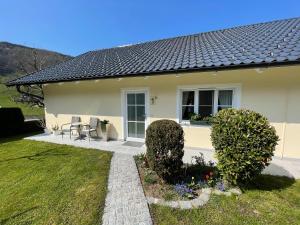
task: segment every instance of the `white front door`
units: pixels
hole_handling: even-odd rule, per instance
[[[125,124],[127,140],[140,141],[144,141],[145,137],[146,121],[146,92],[144,91],[128,91],[130,92],[126,92],[126,124]]]

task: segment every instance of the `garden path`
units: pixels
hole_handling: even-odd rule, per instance
[[[152,221],[149,210],[146,197],[145,197],[135,162],[131,155],[119,153],[115,153],[112,158],[110,171],[108,185],[108,193],[106,199],[104,212],[103,219],[103,225],[151,225]]]

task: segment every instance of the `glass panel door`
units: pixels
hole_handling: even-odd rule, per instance
[[[144,139],[145,137],[145,118],[146,120],[145,111],[145,93],[127,93],[127,134],[129,138],[137,138]]]

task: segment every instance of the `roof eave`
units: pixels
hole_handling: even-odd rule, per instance
[[[80,78],[70,79],[64,79],[49,81],[28,82],[20,83],[12,83],[17,79],[10,81],[9,81],[5,84],[7,87],[23,85],[45,84],[48,83],[70,82],[79,81],[91,80],[104,79],[112,79],[128,77],[136,77],[144,75],[145,76],[154,76],[186,72],[196,72],[215,71],[234,70],[251,68],[272,67],[295,65],[300,64],[300,59],[294,61],[273,62],[267,63],[253,63],[247,64],[233,65],[214,67],[191,68],[185,69],[168,70],[162,71],[155,71],[138,73],[126,74],[122,74],[107,76],[97,76]]]

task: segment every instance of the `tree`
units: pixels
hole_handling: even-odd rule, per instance
[[[23,86],[18,85],[16,86],[17,90],[20,94],[18,97],[14,97],[13,101],[25,104],[27,104],[32,107],[36,107],[35,106],[44,108],[44,97],[42,87],[42,85],[21,85]]]
[[[44,107],[44,97],[42,87],[42,85],[38,84],[34,85],[17,85],[16,87],[17,91],[21,94],[17,97],[15,97],[12,99],[16,102],[27,104],[32,107]],[[18,64],[18,69],[24,73],[25,74],[31,74],[39,71],[43,69],[44,69],[47,58],[46,56],[42,56],[37,50],[33,49],[32,50],[31,55],[29,55],[30,59],[25,65],[25,61],[19,61]]]
[[[45,68],[45,65],[47,61],[47,57],[45,54],[44,56],[35,49],[32,49],[31,53],[28,57],[29,59],[25,64],[25,62],[20,60],[18,63],[18,69],[24,73],[24,74],[28,74],[32,73],[37,72]]]

